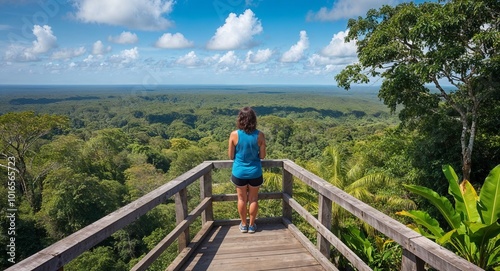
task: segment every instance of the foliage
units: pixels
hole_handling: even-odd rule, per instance
[[[413,202],[403,198],[398,194],[394,192],[398,189],[387,189],[389,188],[396,188],[398,184],[395,179],[380,171],[370,172],[363,167],[362,160],[352,163],[348,160],[339,148],[335,146],[328,146],[324,151],[322,156],[320,162],[311,162],[306,164],[307,169],[339,188],[362,201],[374,206],[391,205],[385,208],[394,208],[397,206],[414,206]],[[382,245],[380,250],[374,250],[370,240],[359,230],[354,230],[363,226],[365,231],[375,240],[381,240],[372,227],[365,223],[361,223],[353,218],[348,212],[337,204],[333,204],[332,209],[332,226],[331,231],[338,236],[343,237],[347,244],[366,257],[365,261],[375,268],[385,268],[398,260],[391,258],[396,256],[395,251],[398,248],[389,249]],[[305,206],[313,204],[317,205],[317,200],[311,200],[311,193],[300,188],[295,195],[298,199]],[[341,256],[336,263],[344,267],[348,265]],[[387,194],[387,190],[394,191]],[[383,186],[386,189],[378,189]]]
[[[57,240],[66,236],[97,220],[107,214],[117,209],[121,204],[120,196],[121,184],[115,181],[99,181],[97,178],[82,174],[74,173],[70,168],[62,168],[49,174],[44,183],[43,199],[41,211],[38,214],[42,220],[50,237]]]
[[[400,262],[402,252],[401,248],[398,244],[391,240],[385,240],[384,238],[377,236],[374,237],[375,241],[371,241],[369,237],[357,227],[351,226],[346,229],[346,233],[342,234],[341,237],[342,241],[354,252],[362,258],[364,262],[368,264],[374,271],[389,270],[395,270],[399,269],[401,265],[401,260]]]
[[[394,113],[397,105],[403,104],[403,108],[399,114],[401,119],[409,123],[419,121],[422,117],[431,116],[443,108],[453,109],[447,114],[449,118],[458,120],[455,125],[461,126],[460,134],[463,178],[470,180],[473,147],[478,127],[480,109],[484,103],[493,97],[493,93],[498,91],[500,74],[500,26],[498,14],[500,3],[495,0],[454,0],[438,2],[426,2],[419,5],[412,3],[403,3],[394,7],[384,6],[378,10],[370,10],[365,18],[350,19],[348,23],[349,32],[346,41],[357,40],[359,63],[350,65],[335,77],[340,87],[349,89],[352,83],[367,83],[370,77],[383,77],[383,82],[378,95]],[[451,84],[452,88],[445,88],[444,83]],[[436,89],[430,88],[428,84],[432,84]]]
[[[404,185],[407,189],[429,200],[439,211],[447,223],[447,229],[443,229],[436,220],[424,211],[418,210],[402,211],[397,214],[412,218],[417,225],[416,230],[425,236],[435,240],[438,244],[449,247],[462,257],[484,269],[499,268],[500,264],[500,185],[500,164],[490,172],[483,185],[478,196],[476,191],[468,181],[464,180],[459,184],[458,178],[452,167],[444,166],[443,171],[449,183],[448,191],[455,201],[455,206],[445,197],[425,187],[413,185]]]
[[[0,116],[0,140],[2,149],[0,149],[0,159],[7,159],[7,157],[15,157],[15,167],[17,170],[17,177],[21,185],[22,192],[34,210],[38,210],[39,206],[40,180],[40,176],[32,176],[30,170],[30,165],[34,156],[36,145],[43,137],[48,135],[56,129],[62,129],[67,126],[68,119],[64,116],[44,114],[36,114],[32,111],[27,111],[23,112],[10,112]],[[7,165],[0,164],[2,166],[7,167]]]
[[[405,206],[412,205],[412,203],[404,200],[396,194],[388,195],[379,194],[378,187],[397,187],[396,180],[387,175],[382,172],[376,172],[368,173],[361,163],[349,164],[340,150],[334,146],[328,146],[324,151],[322,156],[320,162],[313,162],[306,164],[306,168],[317,175],[330,183],[362,201],[370,204],[375,205],[379,202],[387,203],[389,201]],[[335,204],[332,209],[333,214],[332,219],[333,223],[332,230],[335,233],[339,233],[341,228],[349,225],[341,225],[349,220],[347,211]],[[368,232],[373,233],[373,228],[366,226]]]
[[[88,140],[82,150],[82,155],[85,162],[86,171],[99,178],[100,179],[108,179],[124,182],[124,171],[129,165],[126,155],[126,148],[129,144],[131,140],[129,136],[121,130],[116,128],[106,129],[97,131],[95,135]]]
[[[124,262],[117,259],[111,247],[105,247],[101,246],[94,249],[90,251],[85,252],[77,258],[65,266],[64,269],[69,271],[76,270],[103,271],[115,270],[118,271],[124,270],[129,270]]]
[[[32,208],[24,194],[18,193],[16,198],[19,208],[17,250],[21,260],[138,197],[178,176],[205,160],[227,159],[227,141],[230,131],[235,129],[235,120],[238,109],[246,105],[252,105],[257,111],[260,129],[264,131],[268,140],[268,158],[287,158],[312,167],[328,164],[322,152],[327,146],[336,145],[343,155],[342,166],[348,169],[354,166],[363,169],[364,175],[381,172],[396,180],[397,185],[404,182],[412,183],[423,172],[413,167],[415,146],[412,142],[420,135],[393,127],[400,122],[390,115],[370,88],[358,88],[355,93],[324,87],[309,88],[275,87],[269,93],[267,88],[249,87],[253,91],[243,90],[177,91],[162,89],[137,95],[127,94],[127,85],[118,89],[100,88],[96,91],[82,87],[80,95],[94,97],[83,102],[68,97],[72,92],[58,87],[30,93],[34,103],[12,105],[8,101],[24,96],[21,92],[12,91],[13,97],[0,101],[0,112],[17,112],[21,114],[27,110],[34,110],[36,116],[58,116],[69,121],[69,127],[52,129],[49,133],[36,140],[27,152],[30,181],[36,181],[37,209]],[[114,234],[70,265],[71,270],[87,270],[95,266],[121,271],[123,262],[129,270],[166,232],[175,227],[175,213],[171,198],[165,203],[137,219],[137,221]],[[494,163],[497,143],[495,139],[495,116],[481,119],[493,128],[481,134],[481,149],[485,155],[478,157],[478,161]],[[373,185],[369,190],[376,197],[368,199],[370,204],[389,214],[401,204],[387,200],[391,191],[405,197],[398,185],[385,190]],[[229,181],[230,171],[225,169],[213,169],[214,194],[234,193],[234,187]],[[317,212],[317,199],[315,194],[298,180],[294,185],[294,196],[304,200],[304,205],[313,213]],[[281,187],[281,171],[274,169],[265,171],[265,183],[261,191],[279,191]],[[231,201],[215,204],[216,219],[229,219],[237,217],[237,209]],[[260,217],[279,216],[281,212],[281,203],[278,199],[260,202]],[[173,245],[152,268],[163,270],[177,253]],[[199,186],[191,185],[188,192],[190,209],[200,200],[196,190]],[[302,227],[307,237],[316,238],[315,229]],[[53,97],[61,101],[38,104],[35,101]],[[496,104],[492,101],[487,108],[494,113]],[[0,176],[7,176],[6,168],[0,166]],[[343,225],[354,224],[353,219],[338,222]],[[0,141],[0,150],[9,148],[4,141]],[[0,240],[6,240],[8,234],[1,232]],[[370,240],[377,246],[376,237],[370,235]],[[3,268],[10,265],[0,257]],[[434,147],[437,153],[440,148],[437,143]],[[6,189],[0,189],[0,193],[6,195]],[[300,227],[301,219],[294,220]],[[108,265],[113,260],[116,266]],[[2,118],[12,115],[4,114]]]
[[[130,199],[128,200],[132,201],[145,195],[165,183],[165,176],[158,171],[153,165],[145,163],[147,164],[134,165],[129,168],[125,170],[125,174],[126,178],[125,185],[127,188]]]

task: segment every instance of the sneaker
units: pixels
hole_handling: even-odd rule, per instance
[[[255,233],[257,231],[257,227],[255,223],[254,225],[250,225],[248,228],[248,232],[251,233]]]
[[[243,226],[242,223],[240,223],[239,228],[240,232],[245,233],[249,232],[248,231],[248,225]]]

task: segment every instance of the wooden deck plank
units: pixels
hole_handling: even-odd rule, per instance
[[[238,226],[214,226],[212,230],[186,263],[180,270],[289,270],[324,270],[323,268],[302,245],[288,230],[282,223],[277,224],[267,224],[259,225],[258,231],[254,234],[244,233],[240,233]]]

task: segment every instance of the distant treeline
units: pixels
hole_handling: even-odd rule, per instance
[[[60,102],[65,101],[74,101],[89,100],[93,100],[100,99],[99,97],[95,96],[88,96],[84,97],[78,96],[72,96],[74,97],[62,98],[37,98],[39,99],[31,98],[19,98],[13,99],[9,101],[9,104],[14,105],[20,105],[39,104],[48,104]]]

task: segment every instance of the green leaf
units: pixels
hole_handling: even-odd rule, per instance
[[[438,209],[452,229],[458,229],[461,224],[461,218],[459,214],[455,210],[449,200],[445,197],[440,195],[434,191],[428,188],[420,186],[414,185],[404,185],[408,190],[421,196],[428,200]]]
[[[412,210],[408,211],[401,211],[396,213],[396,214],[406,216],[412,218],[415,222],[416,223],[424,227],[430,232],[435,236],[428,236],[428,237],[436,239],[441,237],[444,233],[443,229],[440,227],[438,221],[430,216],[429,214],[423,211],[417,210]]]
[[[436,240],[437,243],[441,245],[445,245],[446,243],[450,242],[451,239],[454,234],[456,234],[457,230],[454,229],[446,233],[442,236]]]
[[[492,224],[500,218],[500,165],[498,165],[492,170],[491,170],[484,183],[480,191],[479,197],[480,207],[479,207],[481,214],[483,223],[488,225]]]
[[[490,253],[488,256],[487,266],[493,266],[497,265],[497,268],[494,268],[495,271],[500,270],[500,247],[499,242],[500,244],[500,240],[499,238],[495,244],[494,243],[494,248]]]
[[[447,179],[449,183],[448,193],[454,197],[455,201],[455,208],[457,212],[464,212],[467,210],[466,209],[460,188],[459,183],[458,177],[455,172],[453,168],[449,165],[444,165],[446,166],[443,166],[442,170]]]
[[[479,213],[477,206],[478,206],[478,197],[476,191],[473,187],[468,180],[464,180],[460,185],[460,187],[463,197],[465,205],[466,210],[465,215],[466,215],[465,219],[471,222],[478,222],[478,223],[482,222]]]
[[[500,224],[498,223],[494,223],[490,225],[486,225],[481,223],[469,223],[468,226],[471,231],[470,238],[474,240],[474,242],[478,244],[478,246],[485,246],[491,239],[496,238],[500,235]]]

